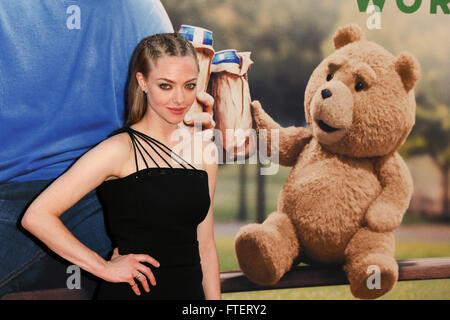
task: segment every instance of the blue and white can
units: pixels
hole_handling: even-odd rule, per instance
[[[178,32],[185,38],[194,44],[200,45],[213,46],[213,38],[212,31],[199,27],[187,25],[181,25],[180,29]]]
[[[240,57],[238,55],[235,49],[226,49],[228,50],[223,50],[216,52],[213,58],[212,63],[212,64],[217,65],[223,63],[234,63],[240,65],[241,63]]]

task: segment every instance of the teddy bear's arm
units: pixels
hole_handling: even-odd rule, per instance
[[[391,231],[398,227],[402,220],[403,216],[409,205],[413,190],[413,183],[411,175],[407,166],[399,154],[396,152],[381,158],[375,163],[375,169],[382,187],[381,193],[371,205],[368,210],[366,216],[368,227],[374,231],[382,232]]]
[[[284,166],[293,166],[296,162],[298,156],[305,146],[310,140],[312,136],[310,131],[308,129],[301,127],[296,127],[292,126],[285,128],[282,127],[271,118],[263,109],[259,101],[252,101],[252,111],[256,129],[257,130],[259,139],[263,139],[267,142],[266,145],[267,148],[266,153],[272,160]],[[278,134],[278,149],[276,146],[272,146],[272,130],[277,130]],[[278,161],[276,161],[276,157],[273,157],[272,152],[278,152]]]

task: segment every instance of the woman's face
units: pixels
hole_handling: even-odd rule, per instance
[[[146,80],[141,73],[137,73],[137,78],[141,89],[147,92],[148,109],[149,117],[155,114],[167,122],[173,124],[177,124],[183,120],[185,115],[189,110],[196,98],[196,86],[198,75],[198,67],[195,59],[190,56],[177,57],[171,56],[165,56],[158,59],[156,65],[154,65]]]

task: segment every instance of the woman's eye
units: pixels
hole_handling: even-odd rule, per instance
[[[327,75],[326,80],[329,81],[333,78],[333,73],[332,75],[331,73]]]
[[[355,90],[357,91],[361,91],[365,87],[363,82],[362,81],[358,81],[355,85]]]
[[[168,84],[163,84],[165,83],[161,84],[160,83],[159,87],[164,90],[167,90],[171,88],[172,87]]]
[[[196,84],[194,83],[190,83],[192,84],[188,84],[187,83],[186,88],[192,90],[196,88]]]

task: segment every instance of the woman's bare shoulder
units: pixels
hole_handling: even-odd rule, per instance
[[[119,133],[108,138],[104,140],[96,146],[99,149],[104,152],[106,152],[110,155],[121,156],[121,155],[125,156],[128,155],[132,148],[131,142],[128,133]]]
[[[106,163],[110,162],[120,166],[124,163],[129,159],[130,153],[132,151],[132,147],[130,139],[127,133],[119,133],[108,138],[104,140],[95,146],[91,151],[95,152],[96,156],[102,159],[102,162]]]

